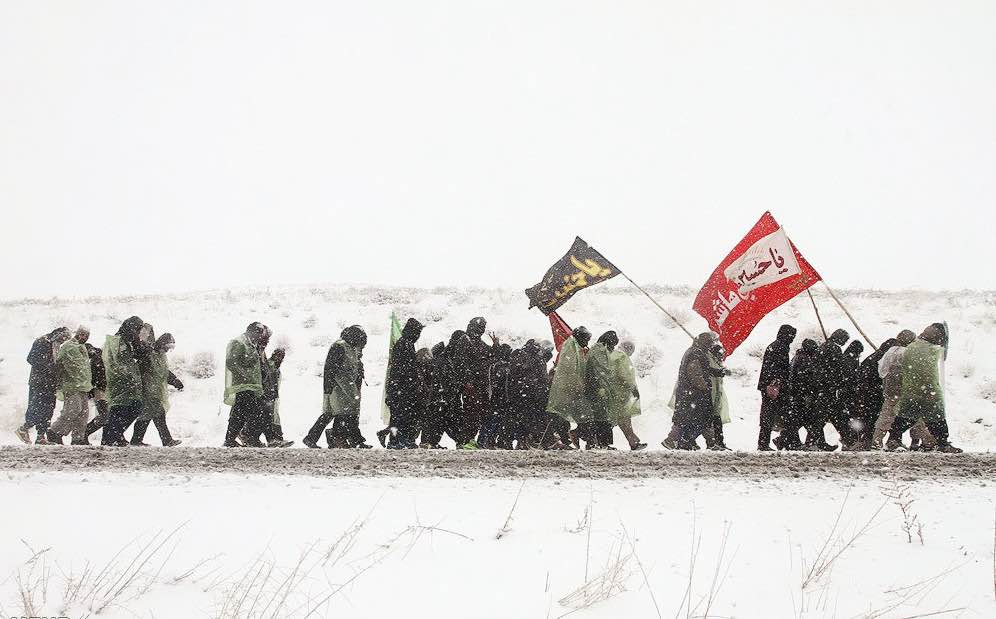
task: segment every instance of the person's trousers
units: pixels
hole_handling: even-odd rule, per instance
[[[109,418],[109,408],[106,399],[95,399],[94,402],[97,414],[86,426],[86,438],[105,426]]]
[[[703,419],[699,417],[685,420],[681,425],[680,434],[677,443],[678,448],[687,450],[696,448],[694,446],[699,436],[702,436],[707,426],[711,424],[711,419]]]
[[[482,448],[494,448],[496,444],[501,426],[502,418],[500,412],[491,412],[486,416],[481,425],[477,440],[478,446]]]
[[[722,419],[718,416],[714,416],[709,424],[707,424],[703,431],[703,435],[706,440],[707,447],[712,447],[716,446],[725,447],[725,439]]]
[[[332,424],[331,430],[326,433],[328,442],[330,447],[336,446],[335,443],[339,442],[351,447],[355,447],[365,442],[365,438],[362,435],[359,428],[359,414],[354,415],[335,415]]]
[[[89,398],[87,393],[78,392],[64,394],[63,409],[50,427],[50,431],[61,436],[70,435],[72,443],[79,444],[86,442],[86,428],[89,415]]]
[[[115,445],[124,441],[124,433],[131,424],[135,422],[141,412],[142,404],[139,400],[130,404],[110,406],[108,420],[103,429],[101,441],[101,445]]]
[[[895,437],[899,440],[906,431],[910,431],[919,422],[923,422],[926,429],[935,440],[937,445],[944,446],[948,445],[949,429],[946,420],[942,417],[933,417],[928,420],[924,419],[916,419],[908,417],[897,416],[892,426],[890,433],[890,438]]]
[[[173,438],[167,424],[165,415],[156,415],[151,421],[140,419],[135,422],[131,440],[131,445],[140,445],[143,441],[145,435],[150,423],[154,423],[161,439],[161,443],[165,446],[172,442]]]
[[[29,385],[28,405],[25,414],[25,421],[22,429],[26,430],[33,427],[37,430],[38,436],[44,436],[48,429],[53,416],[56,405],[56,397],[54,387]]]
[[[258,437],[249,445],[255,447],[261,446],[258,439],[266,422],[263,410],[261,396],[251,391],[243,391],[236,394],[234,403],[230,411],[230,416],[225,438],[225,446],[235,446],[237,437],[245,426],[247,435],[251,437]]]
[[[777,400],[769,397],[766,393],[762,391],[762,402],[760,412],[758,443],[759,448],[769,446],[773,429],[775,424],[779,419],[781,407],[781,397]]]
[[[542,446],[547,446],[553,444],[556,437],[564,445],[570,445],[570,422],[556,414],[547,413],[548,418],[545,431],[545,435],[541,437]]]

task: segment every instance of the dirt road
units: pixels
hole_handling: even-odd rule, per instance
[[[780,478],[805,477],[830,478],[874,478],[894,474],[906,479],[974,479],[996,482],[996,454],[965,453],[960,455],[908,453],[861,453],[649,452],[437,451],[344,450],[181,448],[21,447],[0,447],[0,471],[74,471],[159,472],[173,474],[224,473],[298,475],[346,477],[534,478],[707,478],[711,477]]]

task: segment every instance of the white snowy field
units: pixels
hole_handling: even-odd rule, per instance
[[[4,507],[0,545],[0,600],[2,616],[133,617],[560,617],[572,613],[579,617],[996,617],[993,556],[995,491],[992,480],[953,483],[796,480],[638,480],[616,481],[369,479],[219,475],[81,473],[6,473],[0,481]],[[919,525],[908,540],[900,507],[882,492],[898,490],[916,500],[906,509]]]
[[[402,321],[413,315],[428,325],[419,344],[430,347],[478,315],[487,317],[490,330],[515,347],[531,337],[551,338],[547,318],[536,310],[529,310],[522,290],[381,288],[337,286],[298,286],[138,297],[5,301],[0,306],[0,444],[14,443],[13,429],[21,422],[27,395],[28,366],[24,360],[33,339],[59,325],[89,325],[96,346],[128,316],[136,313],[156,326],[157,333],[172,332],[178,343],[171,361],[187,388],[173,395],[169,420],[176,436],[193,446],[221,445],[228,409],[221,404],[224,350],[228,341],[256,319],[274,328],[273,346],[289,346],[282,389],[281,412],[287,437],[299,441],[320,411],[322,367],[327,349],[346,325],[361,324],[371,337],[364,355],[368,380],[362,408],[362,426],[370,442],[380,425],[380,400],[386,360],[389,317],[394,310]],[[976,451],[990,451],[996,441],[996,291],[912,292],[845,291],[840,294],[868,334],[878,342],[894,335],[904,327],[918,331],[931,322],[945,320],[952,326],[952,347],[947,366],[948,412],[954,444]],[[596,336],[610,328],[635,341],[644,413],[634,421],[638,434],[655,449],[665,435],[671,419],[666,404],[671,394],[678,362],[690,340],[638,291],[612,283],[581,292],[560,311],[571,326],[586,325]],[[807,296],[801,295],[767,318],[727,362],[735,374],[726,381],[735,420],[726,427],[727,443],[736,450],[755,448],[759,394],[755,388],[761,353],[784,321],[799,327],[798,346],[804,337],[819,338],[819,330]],[[705,329],[705,322],[691,310],[694,290],[656,287],[650,290],[695,333]],[[814,291],[828,330],[841,326],[858,335],[832,301],[817,287]],[[193,359],[202,354],[213,355],[214,376],[197,379]],[[617,432],[617,445],[626,443]],[[158,445],[154,430],[149,438]]]

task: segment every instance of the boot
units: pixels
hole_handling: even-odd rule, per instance
[[[376,432],[377,438],[382,447],[386,448],[386,440],[390,433],[390,428],[385,428]]]
[[[172,439],[163,445],[166,447],[175,447],[181,444],[183,440],[176,439]]]
[[[15,432],[16,436],[25,444],[31,444],[30,435],[27,428],[19,427]]]
[[[943,444],[938,444],[936,450],[942,453],[951,454],[956,454],[963,453],[963,449],[955,447],[949,443]]]
[[[64,445],[63,440],[63,436],[51,430],[47,430],[45,434],[48,442],[50,444]]]

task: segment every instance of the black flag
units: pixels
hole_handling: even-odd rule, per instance
[[[616,267],[582,239],[577,237],[569,252],[548,270],[540,283],[525,291],[530,301],[529,308],[538,307],[545,315],[560,307],[578,291],[607,280],[621,273]]]

